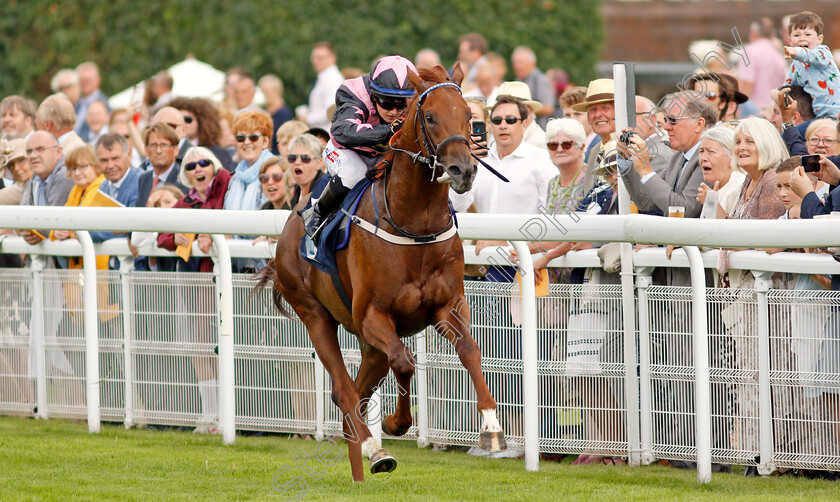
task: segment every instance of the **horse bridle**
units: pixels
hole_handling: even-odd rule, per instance
[[[416,102],[416,109],[415,124],[419,124],[420,132],[418,139],[422,147],[420,152],[412,152],[396,147],[392,143],[396,135],[392,136],[388,146],[394,151],[406,154],[416,163],[421,163],[429,167],[432,172],[431,180],[434,181],[436,172],[438,166],[443,167],[438,160],[440,153],[445,146],[453,141],[462,142],[469,147],[469,141],[464,135],[454,135],[446,138],[437,145],[433,150],[429,145],[434,143],[426,127],[426,121],[421,109],[426,96],[435,89],[446,87],[455,87],[461,93],[460,85],[449,82],[444,82],[432,86],[421,93]],[[387,192],[387,184],[388,171],[386,171],[383,187],[383,199],[386,213],[384,219],[401,234],[418,242],[434,242],[437,237],[447,232],[455,223],[451,208],[448,222],[444,229],[433,234],[415,234],[400,227],[393,221],[388,203]],[[427,152],[427,157],[422,154],[423,149]]]
[[[428,153],[434,151],[434,155],[423,156],[422,151],[412,152],[396,147],[392,142],[397,135],[392,136],[388,143],[391,150],[403,153],[411,157],[415,163],[421,163],[429,167],[432,172],[431,180],[434,181],[437,167],[443,167],[438,161],[439,154],[447,144],[454,141],[463,142],[469,147],[471,141],[462,135],[449,136],[439,143],[433,150],[429,145],[434,143],[426,127],[426,121],[421,109],[426,96],[433,90],[444,87],[455,87],[461,93],[460,85],[450,82],[444,82],[432,86],[421,93],[417,100],[415,116],[415,124],[419,124],[421,133],[418,138],[423,149]],[[495,169],[477,156],[471,150],[470,155],[478,162],[503,181],[508,182],[510,181]],[[447,174],[444,170],[438,181],[442,181]]]
[[[416,128],[419,124],[420,133],[417,138],[422,147],[420,151],[416,152],[412,152],[396,147],[389,140],[389,145],[391,149],[409,155],[415,163],[421,163],[429,167],[432,171],[432,181],[434,181],[437,168],[439,167],[443,168],[438,159],[443,148],[448,144],[454,141],[465,143],[469,148],[469,141],[464,135],[455,135],[447,137],[437,145],[434,149],[430,147],[434,142],[427,129],[425,117],[422,112],[422,105],[427,95],[434,90],[445,87],[455,87],[461,94],[461,88],[457,84],[450,82],[444,82],[432,86],[421,93],[417,100],[416,105],[415,120]],[[422,150],[427,151],[427,156],[422,155]],[[390,140],[394,140],[395,135]]]
[[[394,151],[406,154],[416,163],[421,163],[429,167],[432,172],[431,180],[434,181],[437,167],[443,168],[438,159],[443,148],[451,142],[462,142],[469,148],[470,142],[464,135],[454,135],[446,138],[436,145],[434,149],[429,146],[435,144],[427,129],[425,117],[422,112],[422,105],[427,95],[434,90],[445,87],[455,87],[461,93],[460,86],[452,82],[444,82],[432,86],[421,93],[416,102],[415,123],[415,128],[419,126],[421,134],[417,136],[421,149],[417,152],[413,152],[393,146],[393,141],[397,135],[392,136],[389,142],[389,147]],[[386,214],[383,218],[401,234],[418,242],[433,241],[439,236],[445,233],[455,224],[454,211],[450,206],[450,218],[444,229],[434,234],[416,234],[399,227],[392,219],[387,196],[387,181],[388,171],[386,171],[383,187],[383,197]],[[470,152],[472,157],[505,182],[509,182],[504,176]],[[442,174],[438,181],[443,182],[449,176],[444,169]],[[427,156],[422,155],[422,150],[427,151]]]

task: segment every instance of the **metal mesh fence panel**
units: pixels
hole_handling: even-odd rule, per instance
[[[134,310],[132,347],[135,393],[135,419],[138,424],[159,424],[184,426],[209,425],[218,419],[218,411],[216,374],[217,370],[218,321],[214,275],[207,273],[176,273],[136,272],[131,275]]]
[[[627,454],[624,346],[622,319],[621,286],[601,284],[568,285],[550,285],[549,296],[538,299],[539,375],[540,417],[540,451],[562,453],[569,452],[602,455],[622,455]]]
[[[756,290],[707,288],[713,462],[754,465],[759,451],[759,314],[769,317],[773,460],[780,467],[835,469],[840,460],[840,293],[814,290],[771,290],[768,294],[769,312],[759,313]],[[218,325],[216,275],[207,273],[98,272],[98,315],[100,411],[104,420],[122,421],[129,412],[134,423],[199,427],[218,421]],[[541,452],[627,455],[624,344],[620,285],[553,285],[537,303],[540,448]],[[236,428],[307,434],[316,432],[316,402],[324,403],[324,433],[341,435],[341,416],[331,399],[331,384],[325,372],[324,393],[316,392],[316,358],[307,331],[298,318],[281,316],[271,302],[270,291],[251,297],[254,282],[246,275],[234,276],[234,316]],[[32,332],[42,328],[45,342],[46,400],[51,417],[86,418],[85,345],[80,270],[42,270],[42,316],[33,316],[33,271],[0,269],[0,413],[33,415],[37,401]],[[689,460],[695,459],[694,340],[690,287],[650,286],[648,292],[652,455],[657,458]],[[482,368],[511,448],[523,449],[521,302],[512,284],[466,281],[465,289],[471,312],[471,332],[482,351]],[[408,390],[414,424],[402,439],[417,439],[418,388],[417,371],[425,371],[429,442],[456,445],[476,445],[481,419],[472,382],[449,341],[430,328],[425,331],[426,364],[416,370],[410,389],[400,389],[390,370],[380,386],[381,407],[372,420],[383,420],[395,410],[398,395]],[[350,377],[356,377],[361,361],[357,337],[339,328],[338,337]],[[131,366],[132,402],[125,403],[126,335]],[[418,336],[402,340],[413,355],[418,353]]]
[[[774,460],[777,466],[817,469],[836,469],[840,461],[840,335],[840,294],[834,291],[804,290],[773,290],[768,293],[771,328],[771,369],[770,378],[773,408]]]
[[[35,406],[35,370],[30,345],[31,289],[32,275],[28,270],[12,269],[0,269],[0,411],[5,414],[33,415]]]
[[[238,428],[311,434],[315,431],[315,353],[304,326],[296,317],[290,318],[281,315],[272,302],[270,289],[264,290],[261,295],[250,297],[255,284],[248,275],[234,275],[234,313],[236,404],[236,422]]]

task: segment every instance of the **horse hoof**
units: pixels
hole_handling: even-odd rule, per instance
[[[370,457],[370,473],[375,474],[384,472],[389,473],[395,470],[397,466],[397,462],[395,458],[388,453],[385,449],[380,449]]]
[[[409,430],[410,426],[402,428],[395,426],[395,419],[394,415],[388,415],[382,424],[383,430],[386,434],[393,436],[402,436],[406,434]]]
[[[503,431],[494,432],[484,431],[480,433],[478,446],[482,449],[491,452],[498,452],[506,450],[507,446]]]

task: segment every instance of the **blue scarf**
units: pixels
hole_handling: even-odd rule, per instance
[[[225,197],[224,209],[245,210],[259,210],[262,205],[265,201],[258,178],[261,165],[273,156],[269,149],[264,149],[257,160],[250,167],[245,160],[240,161],[235,170],[233,178],[230,180],[228,190]]]

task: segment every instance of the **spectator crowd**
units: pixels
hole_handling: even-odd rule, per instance
[[[616,131],[615,82],[602,77],[580,87],[572,84],[563,70],[540,71],[535,50],[522,46],[513,50],[510,61],[515,81],[506,81],[507,59],[491,50],[486,39],[476,32],[460,37],[457,61],[464,73],[463,95],[472,110],[473,152],[511,181],[507,184],[480,167],[471,191],[450,195],[455,210],[494,214],[617,213],[617,180],[624,179],[635,212],[666,217],[750,219],[807,219],[840,211],[840,77],[830,49],[822,44],[824,25],[818,15],[807,11],[786,17],[780,32],[768,18],[755,22],[738,64],[718,45],[703,59],[704,65],[666,97],[635,96],[635,128]],[[325,161],[336,137],[332,120],[342,112],[335,93],[365,72],[351,68],[339,69],[336,49],[325,41],[311,47],[311,61],[317,76],[306,104],[293,109],[284,101],[282,80],[277,75],[254,76],[242,66],[228,69],[222,102],[173,95],[173,78],[164,70],[147,81],[145,98],[128,109],[111,109],[102,90],[100,69],[92,61],[58,71],[50,82],[54,93],[38,104],[23,96],[7,96],[0,103],[0,168],[4,169],[0,204],[43,206],[105,206],[197,208],[227,210],[292,209],[305,199],[321,177],[329,175]],[[622,321],[583,298],[573,302],[565,320],[568,330],[565,352],[568,363],[586,362],[593,351],[601,364],[620,360],[622,341],[611,337]],[[837,373],[840,350],[840,316],[829,311],[818,321],[800,313],[791,315],[792,367],[809,378]],[[170,251],[196,244],[206,253],[213,244],[208,235],[134,233],[129,237],[137,270],[208,272],[214,267],[208,258],[159,258],[142,256],[138,248],[155,244]],[[574,250],[607,247],[606,243],[532,243],[538,280],[570,284],[619,284],[617,271],[604,269],[553,270],[542,274],[550,261]],[[756,329],[748,308],[735,304],[722,329],[733,336],[718,363],[733,367],[754,365],[755,339],[734,334],[734,329]],[[216,432],[215,368],[197,360],[195,365],[202,401],[202,432]],[[813,420],[840,423],[838,387],[812,388],[804,396]],[[840,290],[840,276],[779,274],[773,279],[778,289]],[[581,395],[592,409],[621,408],[622,389],[606,381]],[[728,270],[724,259],[708,286],[738,290],[754,287],[750,273]],[[589,422],[602,440],[621,440],[623,432],[616,418],[593,412]],[[726,439],[732,448],[755,449],[758,435],[748,424],[735,423]],[[686,356],[676,353],[677,342],[667,336],[654,341],[654,359],[663,364],[678,364]],[[690,317],[675,307],[654,330],[666,333],[690,332]],[[748,389],[734,393],[731,405],[742,417],[757,413],[757,394]],[[18,232],[29,244],[73,238],[72,232],[32,229]],[[407,102],[376,100],[379,119],[395,132],[400,121],[381,111],[404,111]],[[659,285],[689,286],[688,270],[666,269],[654,277]],[[494,267],[472,280],[511,282],[514,274],[504,267]],[[422,49],[413,62],[418,70],[442,64],[434,49]],[[681,429],[679,404],[662,402],[663,409],[674,409],[674,425],[656,440],[667,442]],[[189,341],[207,341],[206,326],[178,326]],[[262,266],[259,260],[237,259],[233,270],[254,273]],[[621,459],[583,453],[576,463],[619,463]],[[606,331],[594,340],[573,328],[582,324],[603,326]],[[80,267],[79,260],[49,259],[48,268]],[[3,255],[2,267],[24,267],[22,257]],[[655,399],[676,401],[673,388],[655,389]],[[840,449],[840,426],[824,432],[836,449]],[[118,269],[117,259],[102,257],[96,267]],[[94,243],[125,235],[93,232]],[[475,252],[505,242],[477,241]],[[61,368],[68,364],[57,356],[49,364]],[[782,251],[819,253],[825,250],[791,249]],[[265,98],[263,107],[257,104],[257,87]],[[594,376],[582,364],[578,375]]]

